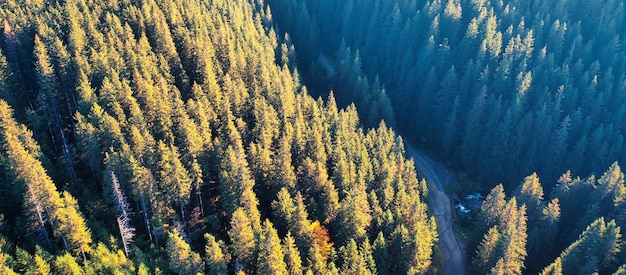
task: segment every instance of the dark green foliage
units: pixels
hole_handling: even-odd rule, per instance
[[[550,187],[562,171],[569,169],[583,175],[599,171],[615,160],[624,161],[625,152],[623,123],[626,114],[624,77],[626,56],[623,45],[624,1],[600,1],[592,8],[580,1],[564,2],[554,5],[530,1],[393,1],[269,0],[275,20],[287,32],[300,54],[299,58],[305,83],[326,92],[318,83],[331,83],[340,104],[346,105],[353,101],[366,121],[373,110],[364,102],[376,97],[374,85],[368,79],[384,87],[400,129],[454,165],[463,168],[474,178],[488,182],[490,186],[498,182],[510,183],[537,170]],[[337,75],[328,76],[328,62],[337,67]],[[318,53],[337,57],[322,59]]]
[[[598,181],[594,176],[583,179],[577,178],[573,179],[569,171],[560,178],[556,187],[550,196],[551,201],[545,201],[542,187],[536,173],[526,177],[512,197],[507,201],[502,185],[496,186],[483,202],[475,230],[475,238],[480,232],[485,232],[477,246],[477,252],[472,261],[473,271],[478,274],[506,272],[519,274],[522,269],[525,273],[558,274],[591,274],[595,272],[602,274],[609,274],[616,271],[623,258],[621,228],[625,225],[619,220],[613,220],[623,212],[614,209],[622,204],[625,187],[620,166],[615,162]],[[528,212],[528,220],[521,216],[523,212]],[[611,222],[605,222],[605,217],[611,218]],[[519,208],[514,206],[522,204]]]
[[[612,265],[612,262],[616,260],[616,255],[619,251],[620,243],[620,227],[616,226],[615,221],[605,222],[603,218],[599,218],[588,226],[586,230],[579,236],[578,240],[573,243],[565,250],[561,254],[554,265],[558,265],[562,261],[563,274],[580,273],[591,273],[605,270]]]

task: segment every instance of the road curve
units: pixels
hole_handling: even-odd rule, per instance
[[[455,232],[453,228],[452,219],[453,208],[448,196],[443,190],[443,186],[452,182],[453,178],[452,173],[443,166],[435,161],[429,158],[410,144],[405,142],[405,147],[409,155],[414,159],[416,168],[426,179],[428,185],[429,195],[429,206],[433,211],[437,221],[439,237],[439,246],[444,256],[443,275],[462,275],[466,274],[466,256],[464,246]]]

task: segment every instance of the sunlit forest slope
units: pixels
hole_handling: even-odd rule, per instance
[[[290,274],[311,273],[380,274],[421,273],[434,269],[432,259],[437,230],[422,201],[427,191],[425,183],[418,181],[413,162],[405,157],[402,140],[384,124],[364,132],[354,106],[339,110],[332,95],[327,101],[313,99],[299,81],[292,42],[275,32],[273,18],[263,1],[108,1],[72,0],[68,1],[4,1],[0,6],[0,16],[3,21],[0,62],[0,178],[0,273],[57,274],[207,273]]]

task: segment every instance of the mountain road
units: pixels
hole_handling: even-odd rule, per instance
[[[466,257],[464,245],[457,235],[453,228],[452,215],[454,210],[448,194],[443,191],[445,185],[453,183],[454,178],[451,172],[441,164],[433,160],[410,144],[405,143],[405,147],[408,153],[414,160],[416,168],[426,179],[429,192],[428,197],[429,206],[433,211],[437,221],[438,232],[439,236],[439,246],[444,256],[443,275],[462,275],[466,274]]]

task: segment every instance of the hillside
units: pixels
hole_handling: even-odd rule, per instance
[[[624,0],[581,1],[393,0],[111,0],[4,0],[0,10],[0,274],[556,274],[626,274],[626,245],[620,229],[626,227],[626,185],[620,164],[626,162],[626,26]],[[481,191],[486,198],[468,213],[453,211],[467,193]]]
[[[466,194],[480,191],[485,195],[491,190],[497,201],[485,200],[480,208],[456,216],[467,235],[467,256],[471,259],[470,272],[477,274],[536,274],[543,271],[547,274],[611,274],[626,262],[620,230],[626,226],[623,209],[626,192],[620,163],[625,163],[626,97],[626,29],[624,1],[586,1],[570,0],[548,1],[431,0],[425,1],[397,0],[384,1],[268,0],[279,26],[289,33],[297,49],[304,82],[323,94],[327,86],[333,89],[340,107],[354,102],[367,127],[376,124],[370,117],[380,117],[393,124],[411,143],[432,154],[445,165],[458,172],[463,180],[449,189],[459,192],[457,202]],[[318,56],[325,56],[337,64],[337,73],[329,77],[321,68]]]
[[[270,9],[260,1],[103,1],[8,1],[0,9],[3,24],[0,88],[0,126],[1,154],[0,213],[0,273],[58,274],[201,273],[296,274],[300,273],[393,274],[434,270],[432,256],[436,238],[436,225],[423,202],[426,183],[418,181],[413,162],[405,156],[402,140],[383,123],[371,130],[362,129],[354,106],[339,110],[332,95],[327,101],[313,99],[298,79],[294,49],[288,38],[276,34]]]

